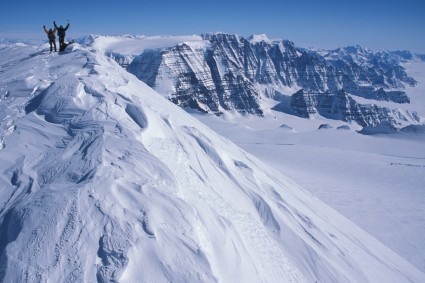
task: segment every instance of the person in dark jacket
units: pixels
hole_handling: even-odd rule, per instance
[[[50,46],[50,51],[51,53],[54,45],[54,49],[55,53],[57,51],[55,39],[56,39],[56,32],[57,30],[55,26],[54,30],[50,29],[48,31],[45,25],[43,27],[48,37]]]
[[[60,51],[63,51],[67,45],[65,45],[65,33],[68,28],[69,28],[70,24],[69,22],[65,28],[61,25],[58,28],[57,26],[55,21],[53,21],[55,29],[57,29],[58,33],[59,41]]]

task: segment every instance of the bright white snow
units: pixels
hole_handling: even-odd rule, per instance
[[[319,119],[307,121],[273,112],[277,119],[265,118],[236,119],[231,122],[212,117],[196,116],[202,121],[246,150],[274,167],[363,228],[421,269],[425,271],[425,245],[423,239],[425,231],[425,189],[425,136],[420,137],[410,134],[404,134],[400,136],[364,136],[355,132],[355,125],[349,125],[350,130],[337,130],[343,123]],[[334,128],[318,130],[319,124],[331,123]],[[291,126],[291,131],[281,127],[282,123]]]
[[[201,36],[197,35],[181,36],[102,36],[99,35],[95,36],[90,36],[91,40],[84,42],[97,50],[105,52],[112,51],[125,56],[140,55],[145,49],[161,49],[174,46],[180,43],[184,42],[188,44],[199,45],[205,45],[209,43],[208,41],[204,41]]]
[[[22,45],[0,48],[0,105],[2,146],[0,152],[0,281],[9,282],[21,281],[78,282],[83,281],[162,282],[425,282],[425,275],[402,258],[338,213],[288,179],[279,171],[247,153],[227,139],[220,136],[138,80],[101,52],[92,51],[76,44],[62,56]]]

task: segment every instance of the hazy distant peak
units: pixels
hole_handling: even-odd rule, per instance
[[[250,36],[249,35],[248,40],[253,43],[259,42],[263,42],[262,41],[269,43],[273,41],[271,40],[270,40],[266,34],[257,34],[259,35],[254,34]]]

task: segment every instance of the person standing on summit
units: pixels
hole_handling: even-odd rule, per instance
[[[57,32],[56,25],[53,31],[51,28],[48,31],[45,25],[43,27],[48,37],[50,46],[50,51],[51,53],[54,45],[54,49],[55,53],[57,51],[55,39],[56,39],[56,30]]]
[[[65,29],[61,24],[58,28],[57,26],[55,20],[54,23],[53,21],[55,29],[57,29],[58,33],[59,41],[59,46],[60,46],[59,50],[62,51],[64,50],[66,46],[64,40],[65,42],[65,33],[68,28],[69,28],[70,24],[69,21]]]

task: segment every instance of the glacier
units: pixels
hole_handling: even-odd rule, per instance
[[[155,282],[425,282],[425,274],[331,208],[271,167],[212,130],[126,71],[111,57],[95,49],[74,44],[63,54],[49,54],[45,49],[22,45],[0,46],[0,105],[1,113],[0,142],[0,281],[7,282]]]

